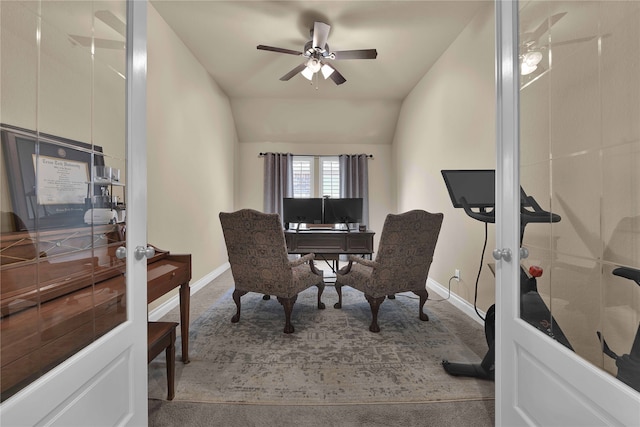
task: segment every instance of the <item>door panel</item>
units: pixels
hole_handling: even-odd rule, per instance
[[[638,327],[640,287],[619,275],[620,266],[633,270],[640,266],[633,243],[640,230],[635,225],[639,179],[635,162],[634,145],[614,136],[625,132],[625,138],[640,139],[636,119],[625,121],[625,111],[636,109],[640,96],[635,79],[629,82],[630,93],[616,98],[629,106],[614,105],[607,90],[617,92],[607,73],[617,73],[616,78],[624,81],[626,66],[613,66],[618,61],[640,55],[638,37],[627,37],[637,30],[640,8],[636,2],[497,2],[498,130],[496,245],[517,254],[520,242],[513,224],[525,221],[526,214],[520,212],[521,201],[513,192],[514,183],[535,197],[543,209],[560,215],[559,222],[527,224],[522,243],[530,255],[525,259],[500,260],[496,264],[497,292],[496,425],[640,425],[640,394],[620,375],[625,363],[635,358],[631,345]],[[628,359],[618,358],[618,364],[607,362],[598,333],[610,332]],[[545,310],[537,327],[523,321],[529,307],[524,297],[539,296]],[[519,263],[528,274],[530,266],[542,267],[542,277],[524,276],[536,292],[520,290]],[[526,53],[536,50],[542,54],[536,70],[526,69],[520,64]],[[611,128],[611,109],[618,110],[623,114]],[[560,344],[560,329],[566,337],[566,345]],[[613,152],[628,153],[614,160]],[[611,233],[618,223],[622,224],[617,233]],[[628,54],[616,57],[615,49]]]
[[[145,425],[147,417],[146,370],[147,290],[133,283],[146,283],[146,259],[136,260],[132,253],[136,246],[146,246],[146,107],[146,2],[113,1],[1,2],[2,36],[1,65],[3,152],[2,206],[2,302],[0,343],[2,347],[2,401],[0,415],[3,425]],[[126,247],[126,260],[117,254],[118,247]]]

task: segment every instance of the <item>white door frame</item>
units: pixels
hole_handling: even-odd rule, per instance
[[[534,425],[583,426],[594,425],[640,425],[640,404],[638,394],[607,373],[594,366],[568,349],[520,319],[519,306],[520,187],[519,182],[519,78],[518,49],[518,0],[499,0],[495,2],[496,12],[497,165],[496,170],[496,247],[502,250],[509,249],[512,255],[510,261],[503,259],[496,264],[496,426]]]
[[[76,426],[128,425],[137,426],[146,425],[148,420],[147,367],[147,314],[146,259],[136,260],[133,252],[137,246],[146,246],[146,41],[147,1],[127,0],[127,131],[127,253],[126,296],[127,320],[99,339],[74,355],[0,405],[0,421],[3,426],[43,425]]]

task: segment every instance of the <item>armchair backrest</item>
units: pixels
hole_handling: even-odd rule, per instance
[[[415,289],[424,289],[443,219],[443,213],[432,214],[423,210],[414,210],[399,214],[389,214],[386,218],[381,235],[375,260],[378,265],[374,270],[371,277],[372,283],[376,288],[399,292],[407,291]]]
[[[288,259],[284,234],[281,221],[279,215],[264,213],[251,209],[244,209],[231,213],[221,212],[219,215],[227,248],[228,256],[236,288],[251,292],[264,292],[269,289],[279,289],[285,286],[290,286],[292,279],[292,270]]]

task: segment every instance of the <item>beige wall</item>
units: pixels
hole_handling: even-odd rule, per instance
[[[228,98],[202,66],[168,26],[150,3],[148,9],[148,51],[147,104],[148,124],[147,128],[148,158],[148,242],[174,253],[192,253],[193,283],[227,262],[226,250],[218,217],[219,212],[233,209],[236,132]]]
[[[393,145],[397,180],[395,190],[397,194],[397,208],[399,212],[417,208],[445,214],[429,277],[445,287],[456,269],[460,269],[461,282],[452,281],[452,292],[472,303],[484,238],[484,224],[470,218],[460,209],[454,209],[450,200],[440,171],[444,169],[495,169],[494,21],[492,3],[487,3],[431,69],[420,81],[403,103]],[[492,261],[489,250],[485,259],[479,283],[478,307],[484,311],[494,302],[494,279],[486,264]],[[488,248],[493,248],[495,227],[490,224]]]
[[[395,189],[394,171],[391,159],[391,144],[316,144],[294,143],[239,143],[238,147],[237,168],[237,190],[235,196],[235,209],[250,208],[262,211],[263,205],[264,159],[259,156],[259,152],[289,152],[295,154],[318,155],[330,155],[363,153],[372,154],[375,158],[368,160],[369,174],[369,195],[370,221],[369,228],[376,231],[375,246],[387,213],[396,213],[394,193]]]

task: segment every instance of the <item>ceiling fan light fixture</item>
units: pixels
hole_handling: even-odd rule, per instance
[[[302,76],[311,81],[313,77],[314,73],[314,71],[307,66],[306,68],[301,71]]]
[[[311,58],[307,63],[307,68],[308,68],[314,73],[318,73],[316,72],[320,71],[322,65],[319,60],[315,58]]]
[[[330,77],[334,71],[335,71],[333,67],[332,67],[328,64],[324,64],[323,66],[322,64],[321,71],[322,73],[324,78],[326,79]]]
[[[530,66],[525,62],[523,61],[521,64],[521,75],[526,75],[530,74],[536,70],[537,69],[537,65]]]
[[[541,61],[543,57],[541,52],[537,51],[531,51],[526,53],[525,52],[523,59],[523,63],[525,63],[529,66],[531,67],[533,66],[537,66]]]

